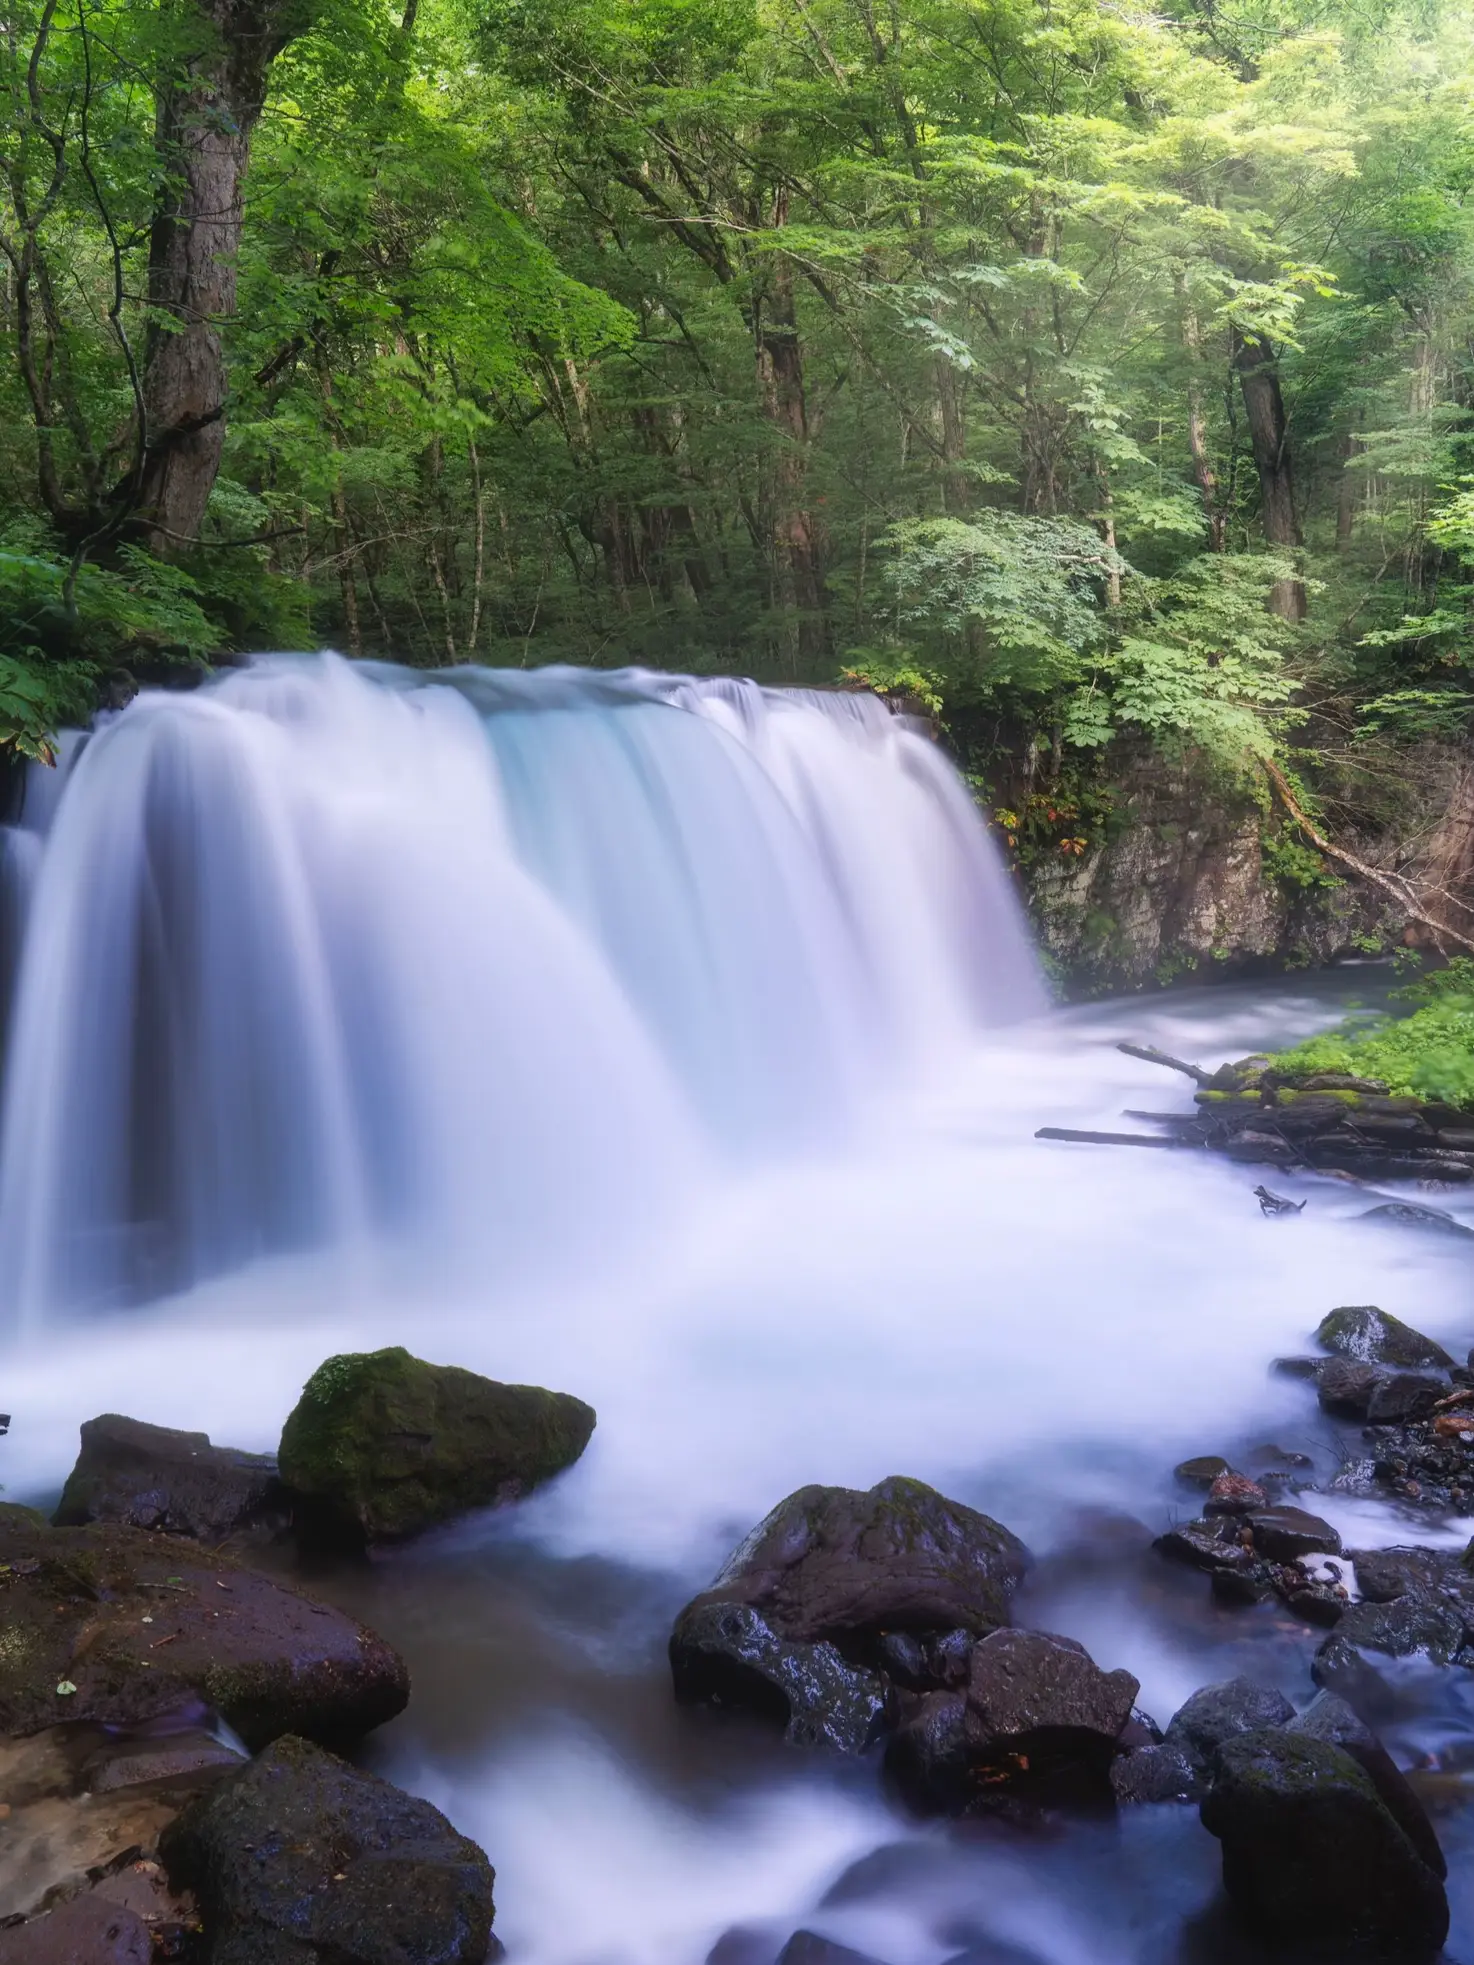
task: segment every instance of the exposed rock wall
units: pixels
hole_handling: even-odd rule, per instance
[[[1112,758],[1107,774],[1116,786],[1113,815],[1103,834],[1081,856],[1038,854],[1023,872],[1042,945],[1072,994],[1320,964],[1427,940],[1388,894],[1310,851],[1270,805],[1143,752]],[[1411,757],[1387,799],[1386,819],[1354,833],[1330,818],[1328,831],[1371,864],[1415,880],[1433,917],[1474,930],[1474,767],[1466,756],[1431,746]]]

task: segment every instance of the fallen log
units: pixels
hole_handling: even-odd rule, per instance
[[[1173,1149],[1197,1147],[1198,1142],[1163,1136],[1043,1127],[1036,1131],[1035,1137],[1039,1139],[1079,1143]]]
[[[1120,1052],[1138,1059],[1170,1068],[1190,1077],[1201,1087],[1211,1083],[1214,1075],[1201,1067],[1175,1058],[1153,1046],[1145,1046],[1123,1041],[1118,1043],[1116,1047]]]

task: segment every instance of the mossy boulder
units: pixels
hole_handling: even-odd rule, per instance
[[[90,1720],[116,1726],[133,1726],[174,1711],[193,1697],[212,1705],[254,1749],[289,1731],[332,1743],[352,1741],[405,1708],[408,1674],[400,1657],[370,1630],[326,1604],[180,1539],[105,1524],[64,1530],[13,1519],[0,1522],[0,1733],[32,1733],[63,1720]]]
[[[174,1887],[193,1891],[203,1916],[207,1965],[388,1965],[484,1965],[491,1944],[494,1872],[481,1848],[458,1833],[434,1806],[299,1739],[285,1738],[191,1806],[164,1833],[159,1846]]]
[[[1447,1934],[1449,1917],[1443,1883],[1387,1806],[1368,1772],[1348,1751],[1322,1739],[1278,1728],[1241,1733],[1219,1747],[1201,1812],[1202,1823],[1222,1844],[1223,1879],[1227,1894],[1246,1923],[1267,1940],[1300,1956],[1412,1960],[1436,1955]]]
[[[1316,1331],[1316,1341],[1326,1350],[1365,1364],[1385,1365],[1402,1369],[1451,1368],[1455,1361],[1440,1345],[1376,1306],[1342,1306],[1329,1312]]]
[[[459,1367],[428,1364],[400,1347],[330,1358],[310,1378],[282,1433],[279,1473],[293,1495],[298,1527],[315,1540],[351,1544],[402,1539],[466,1511],[516,1500],[573,1464],[585,1450],[597,1419],[592,1407],[567,1394],[489,1380]]]

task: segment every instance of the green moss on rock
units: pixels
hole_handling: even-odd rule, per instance
[[[280,1476],[297,1498],[302,1524],[331,1540],[372,1541],[403,1538],[469,1509],[515,1500],[571,1465],[583,1453],[597,1421],[592,1408],[567,1394],[491,1381],[458,1367],[427,1364],[399,1346],[375,1352],[332,1356],[311,1376],[284,1428],[279,1455]]]

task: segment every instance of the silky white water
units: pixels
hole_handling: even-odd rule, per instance
[[[310,1370],[332,1351],[402,1341],[423,1356],[579,1393],[600,1412],[593,1445],[571,1474],[516,1512],[464,1522],[337,1586],[410,1657],[415,1698],[370,1749],[378,1765],[435,1797],[498,1865],[499,1932],[532,1965],[697,1965],[729,1926],[820,1927],[894,1965],[938,1965],[988,1933],[1054,1965],[1157,1965],[1213,1891],[1217,1852],[1188,1809],[1085,1829],[1052,1846],[962,1846],[893,1814],[872,1773],[707,1730],[672,1704],[661,1651],[672,1613],[757,1517],[799,1483],[919,1475],[1007,1520],[1042,1559],[1030,1617],[1084,1639],[1103,1666],[1129,1666],[1160,1719],[1201,1682],[1243,1668],[1306,1695],[1313,1634],[1210,1613],[1198,1578],[1164,1599],[1147,1545],[1174,1511],[1173,1462],[1266,1439],[1325,1453],[1302,1387],[1267,1374],[1336,1302],[1377,1301],[1461,1351],[1474,1339],[1467,1245],[1360,1225],[1357,1192],[1315,1182],[1303,1216],[1265,1221],[1250,1194],[1259,1173],[1196,1157],[1042,1145],[1040,1124],[1119,1127],[1121,1108],[1185,1106],[1188,1087],[1112,1048],[1127,1034],[1211,1062],[1319,1026],[1350,993],[1291,983],[1046,1015],[1011,891],[964,793],[935,748],[872,705],[646,677],[410,676],[326,662],[265,664],[191,697],[145,697],[88,742],[10,847],[24,930],[8,1049],[0,1215],[6,1492],[43,1499],[71,1465],[79,1420],[107,1409],[267,1448]],[[1439,1708],[1400,1747],[1474,1737],[1474,1716]],[[1358,1542],[1407,1532],[1371,1509]],[[1456,1901],[1456,1936],[1474,1937],[1474,1906]]]

